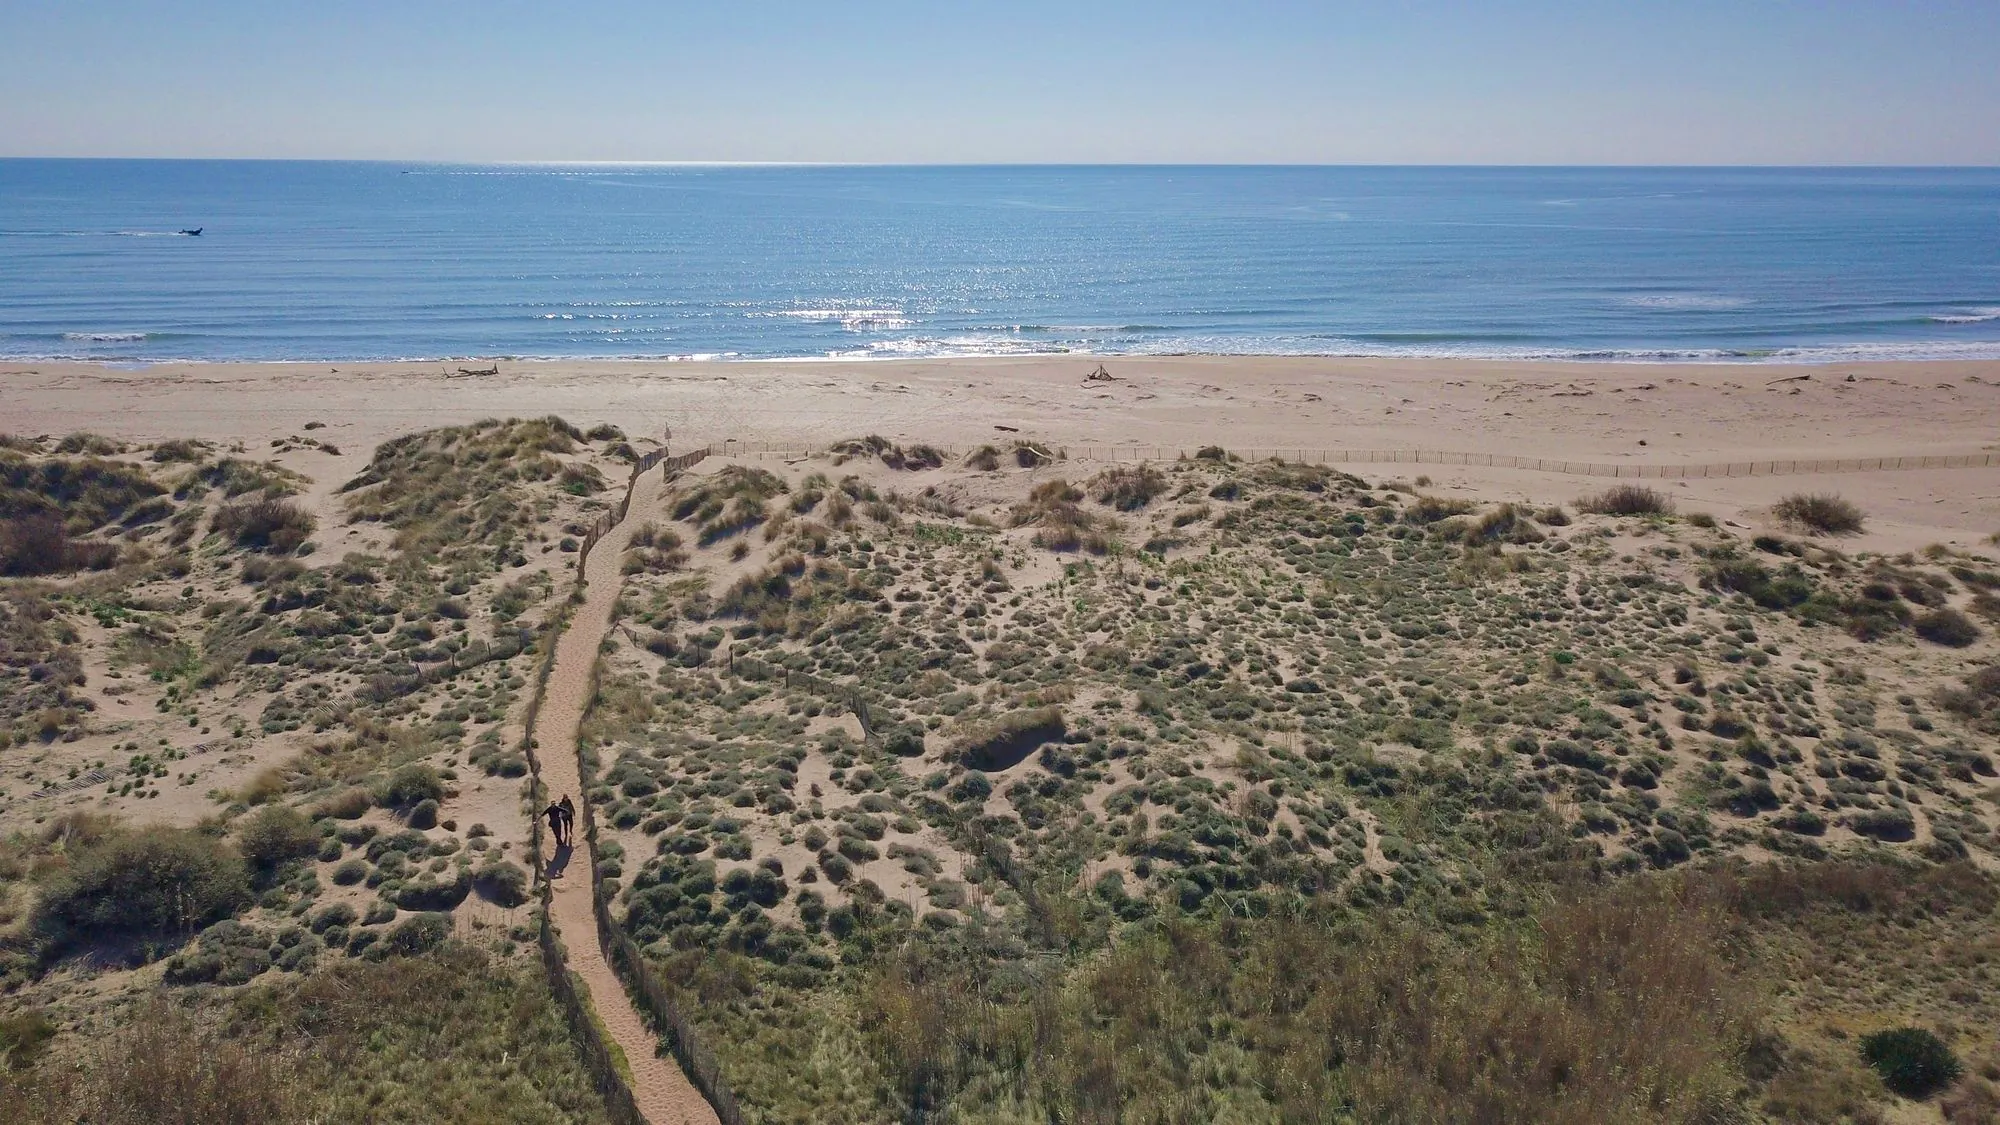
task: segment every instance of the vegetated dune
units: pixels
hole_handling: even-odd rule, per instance
[[[1084,460],[1032,431],[981,448],[860,432],[801,457],[711,456],[638,512],[583,734],[613,911],[684,1005],[745,1111],[758,1121],[1260,1119],[1613,1121],[1864,1120],[1897,1098],[1855,1044],[1861,1033],[1921,1024],[1963,1067],[1936,1096],[1954,1114],[1990,1104],[1993,910],[1996,551],[1973,544],[1907,551],[1869,522],[1849,538],[1732,526],[1686,495],[1642,496],[1578,478],[1502,497],[1428,467],[1317,466],[1203,450],[1141,461]],[[30,491],[90,458],[103,512],[60,531],[113,560],[0,581],[0,698],[7,699],[0,937],[15,1018],[0,1026],[7,1088],[42,1121],[121,1112],[144,1073],[212,1119],[357,1118],[420,1087],[448,1091],[413,1114],[464,1121],[504,1097],[529,1121],[602,1115],[532,954],[520,724],[537,639],[569,593],[576,546],[644,441],[545,419],[447,427],[387,441],[364,462],[292,439],[266,464],[221,446],[79,438],[10,448]],[[448,1010],[350,1001],[391,991],[452,996]]]

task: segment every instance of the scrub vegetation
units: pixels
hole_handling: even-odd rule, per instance
[[[798,462],[713,456],[637,511],[582,738],[599,868],[615,915],[687,1014],[754,1122],[1879,1122],[1911,1108],[1971,1122],[2000,1104],[1995,965],[1999,567],[1991,551],[1844,552],[1839,519],[1782,516],[1783,534],[1749,534],[1630,486],[1556,507],[1487,503],[1449,489],[1206,450],[1180,461],[1084,466],[1027,437],[955,460],[934,446],[865,436]],[[31,561],[0,582],[0,986],[0,1093],[29,1120],[594,1121],[604,1116],[535,957],[522,722],[538,652],[567,607],[577,545],[612,503],[643,440],[551,419],[482,422],[399,437],[322,487],[306,471],[334,454],[306,437],[273,442],[274,462],[203,442],[0,441],[0,515]]]

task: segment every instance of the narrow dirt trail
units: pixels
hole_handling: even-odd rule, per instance
[[[570,969],[579,977],[599,1018],[630,1064],[633,1092],[640,1110],[652,1125],[709,1125],[719,1118],[672,1057],[657,1054],[660,1040],[646,1025],[607,960],[599,943],[592,905],[589,857],[579,850],[553,880],[553,922],[562,935]],[[586,564],[586,599],[560,638],[535,730],[542,780],[552,801],[568,793],[582,806],[578,753],[579,730],[589,699],[591,670],[610,625],[610,615],[621,585],[619,562],[639,514],[656,509],[664,486],[660,472],[644,473],[633,492],[629,516],[596,544]],[[579,849],[587,846],[581,824],[576,834]]]

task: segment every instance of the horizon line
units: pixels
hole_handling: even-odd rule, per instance
[[[448,167],[591,168],[1203,168],[1337,169],[1341,168],[1499,169],[1858,170],[2000,170],[2000,162],[1982,163],[1781,162],[1777,163],[1518,162],[1272,161],[1045,161],[956,161],[611,159],[461,158],[306,156],[204,156],[38,155],[0,154],[0,162],[344,163]]]

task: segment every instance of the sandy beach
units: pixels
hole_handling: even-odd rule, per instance
[[[2000,451],[2000,361],[1820,365],[1660,365],[1262,357],[1103,357],[1110,380],[1090,380],[1100,357],[1065,356],[908,362],[453,362],[338,364],[164,364],[136,367],[54,362],[0,363],[0,430],[32,434],[90,430],[129,439],[200,437],[261,447],[307,426],[342,450],[339,459],[311,450],[291,454],[316,480],[338,482],[359,469],[376,444],[398,434],[482,418],[558,414],[580,424],[609,421],[636,435],[671,432],[675,449],[707,444],[738,451],[814,448],[863,433],[960,447],[1024,436],[1105,456],[1107,447],[1276,449],[1306,452],[1436,451],[1644,466],[1698,466],[1773,460],[1981,455]],[[1795,491],[1836,491],[1871,514],[1866,549],[1911,549],[1933,542],[1972,547],[2000,528],[2000,468],[1707,478],[1672,482],[1678,500],[1752,527],[1776,498]],[[1384,464],[1375,475],[1431,476],[1439,487],[1482,499],[1566,500],[1596,485],[1590,478],[1503,468]]]

